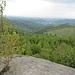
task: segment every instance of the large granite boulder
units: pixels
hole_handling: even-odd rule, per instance
[[[17,56],[13,57],[14,58],[10,61],[9,65],[9,68],[7,72],[2,73],[1,75],[75,75],[75,69],[68,67],[58,64],[57,64],[53,62],[51,62],[47,60],[36,58],[29,56],[20,56],[22,57],[18,56]]]

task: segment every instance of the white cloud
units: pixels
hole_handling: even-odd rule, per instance
[[[16,2],[15,3],[9,2],[7,2],[7,4],[6,11],[5,11],[7,15],[25,15],[26,13],[26,15],[35,13],[41,10],[43,9],[41,8],[44,8],[47,4],[48,2],[45,3],[44,1],[38,0],[39,1],[35,0],[19,0],[21,1],[16,0]]]
[[[15,0],[15,2],[10,2],[12,1],[9,2],[8,0],[7,4],[6,9],[4,13],[4,14],[13,16],[17,16],[32,17],[60,17],[65,18],[63,17],[68,18],[75,18],[75,14],[74,16],[75,11],[74,8],[75,10],[75,5],[73,4],[65,4],[59,3],[61,4],[56,3],[52,3],[48,1],[44,0]]]
[[[44,1],[48,1],[56,3],[68,3],[66,4],[71,3],[69,4],[73,3],[74,5],[75,1],[75,0],[46,0]]]

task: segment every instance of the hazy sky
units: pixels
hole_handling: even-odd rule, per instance
[[[8,0],[7,3],[7,4],[4,14],[6,15],[13,16],[17,16],[32,17],[41,17],[44,18],[42,17],[47,18],[55,18],[53,17],[58,18],[75,18],[75,0]]]

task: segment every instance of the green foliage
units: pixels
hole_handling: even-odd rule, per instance
[[[33,55],[38,54],[40,53],[41,49],[42,48],[38,45],[34,44],[31,46],[31,50],[33,54]]]
[[[27,55],[36,56],[34,57],[42,58],[52,61],[58,63],[68,66],[73,67],[75,67],[74,65],[75,63],[75,56],[74,58],[75,54],[74,56],[75,52],[75,49],[74,51],[75,47],[74,44],[75,46],[75,40],[74,42],[75,39],[70,37],[62,37],[54,35],[48,34],[23,34],[25,35],[19,34],[21,35],[20,39],[21,37],[23,38],[21,39],[20,40],[22,45],[20,45],[22,49],[22,54]]]
[[[21,30],[26,33],[31,33],[35,31],[45,27],[45,26],[37,23],[25,20],[21,20],[15,19],[17,20],[7,20],[7,23],[17,27]]]
[[[44,27],[44,28],[37,31],[34,33],[45,34],[49,34],[61,36],[74,37],[75,39],[75,34],[74,36],[75,32],[75,25],[73,26],[74,25],[64,24],[60,24],[62,25],[54,26],[53,25],[51,26]]]
[[[4,29],[4,33],[3,35],[1,31],[0,34],[0,55],[4,56],[8,56],[13,54],[17,54],[28,55],[36,57],[45,59],[58,63],[68,66],[75,68],[75,38],[69,37],[61,37],[56,35],[46,34],[34,34],[24,33],[19,31],[18,32],[16,28],[10,25],[8,25],[4,23],[5,24],[3,28]],[[62,28],[61,26],[60,28]]]
[[[5,19],[4,17],[3,21],[3,25],[4,23],[3,28],[4,32],[1,32],[0,35],[0,55],[6,56],[16,53],[18,50],[19,52],[19,39],[20,41],[19,33],[18,35],[14,26],[13,28],[10,24],[10,26],[6,24]]]

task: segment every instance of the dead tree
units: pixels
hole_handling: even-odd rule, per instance
[[[3,12],[5,8],[6,4],[6,0],[0,0],[1,4],[0,2],[0,29],[2,30],[0,30],[3,34],[4,33],[3,26],[4,26],[3,21]]]

